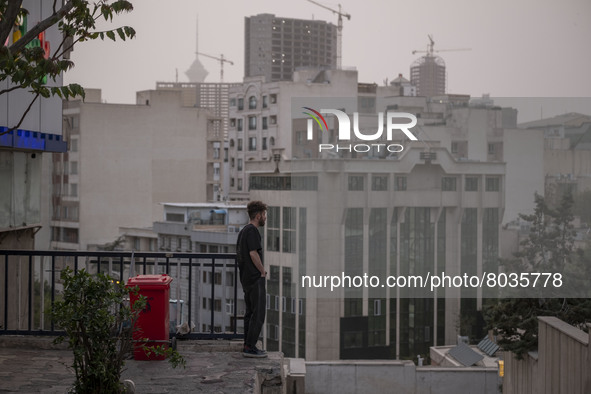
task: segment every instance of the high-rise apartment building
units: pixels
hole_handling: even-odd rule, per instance
[[[245,77],[258,76],[264,76],[267,82],[276,81],[291,80],[293,72],[301,67],[312,68],[336,68],[337,42],[337,29],[335,25],[324,21],[316,20],[305,20],[279,17],[272,14],[261,14],[245,18]]]

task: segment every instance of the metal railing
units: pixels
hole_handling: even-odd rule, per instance
[[[238,271],[235,254],[174,253],[141,252],[0,250],[0,335],[59,335],[63,333],[51,319],[50,310],[61,294],[62,288],[59,272],[68,265],[74,272],[83,269],[92,274],[104,272],[117,281],[126,282],[129,277],[138,274],[167,274],[174,278],[170,290],[170,298],[176,298],[176,312],[171,314],[171,320],[179,324],[186,321],[191,331],[182,338],[195,339],[224,339],[243,338],[243,333],[238,333],[238,323],[242,318],[238,313]],[[176,336],[176,331],[172,329],[169,336]],[[223,307],[230,306],[230,311]],[[194,330],[191,325],[196,322]]]

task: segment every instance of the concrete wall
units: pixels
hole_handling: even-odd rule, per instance
[[[496,369],[482,368],[446,368],[416,367],[413,362],[404,360],[377,360],[373,361],[349,361],[307,362],[305,379],[306,393],[381,393],[416,394],[439,393],[471,393],[486,394],[499,393],[499,380]]]
[[[197,108],[181,107],[180,92],[151,91],[150,106],[111,104],[80,104],[80,135],[79,154],[80,248],[85,249],[88,244],[99,244],[111,242],[118,237],[119,227],[148,227],[162,218],[162,202],[206,201],[206,144],[207,112]]]
[[[530,352],[523,360],[518,360],[510,353],[505,354],[505,375],[503,385],[503,393],[513,394],[564,393],[574,394],[591,392],[591,364],[589,348],[589,335],[582,331],[554,317],[538,317],[538,354]]]

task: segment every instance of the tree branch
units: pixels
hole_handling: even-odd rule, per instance
[[[9,49],[13,54],[20,52],[26,45],[41,33],[58,22],[65,17],[74,6],[73,1],[70,0],[56,13],[53,14],[42,21],[29,30],[23,37],[16,42],[11,45]]]
[[[22,0],[16,0],[12,1],[9,1],[6,10],[5,15],[2,16],[2,20],[0,23],[0,42],[4,43],[8,37],[14,25],[14,22],[17,17],[19,12],[21,8]]]
[[[41,93],[37,93],[23,114],[17,125],[14,125],[16,126],[10,128],[4,132],[0,133],[0,136],[8,133],[19,128],[28,113],[32,107],[32,106],[37,99]]]
[[[23,86],[21,85],[16,85],[12,87],[7,89],[1,90],[0,91],[0,95],[11,92],[12,91],[19,89]]]

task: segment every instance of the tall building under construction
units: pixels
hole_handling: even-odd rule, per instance
[[[412,63],[410,71],[411,79],[411,85],[415,86],[417,96],[429,97],[445,95],[446,89],[446,69],[444,60],[440,57],[429,53],[416,60]]]
[[[332,69],[336,68],[337,44],[337,27],[330,23],[318,20],[307,20],[278,17],[272,14],[261,14],[245,18],[245,77],[264,75],[266,82],[277,81],[291,81],[293,72],[298,68],[325,68]]]

